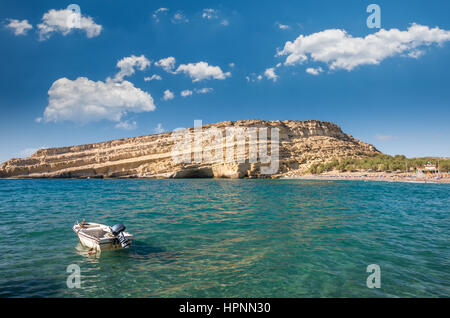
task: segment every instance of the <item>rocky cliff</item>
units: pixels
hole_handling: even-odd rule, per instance
[[[229,121],[203,126],[201,132],[213,131],[213,134],[203,134],[199,142],[195,142],[197,129],[191,128],[174,137],[173,133],[167,133],[115,140],[92,144],[39,150],[30,157],[21,159],[11,159],[0,166],[0,178],[121,178],[128,177],[161,178],[216,177],[241,178],[246,177],[278,177],[295,172],[300,173],[308,169],[312,163],[326,162],[336,158],[351,157],[359,157],[380,152],[372,145],[362,142],[343,132],[340,127],[330,122],[312,121],[275,121],[246,120],[242,121]],[[279,134],[279,151],[276,173],[264,175],[261,168],[269,164],[261,162],[260,151],[256,161],[250,159],[251,149],[258,151],[266,149],[269,156],[274,153],[272,143],[274,127]],[[256,128],[257,136],[255,149],[250,147],[251,139],[248,134],[243,140],[242,157],[238,160],[239,139],[226,139],[226,131],[231,127],[247,131]],[[217,155],[215,160],[195,160],[195,153],[201,153],[205,155],[208,150],[210,155]],[[264,144],[264,135],[261,135],[260,128],[267,128],[268,141]],[[225,147],[236,151],[227,161]],[[180,144],[180,137],[193,143]],[[177,148],[178,157],[174,156],[174,147]],[[175,158],[183,158],[182,162]]]

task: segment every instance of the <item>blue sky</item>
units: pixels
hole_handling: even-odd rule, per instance
[[[382,31],[368,28],[366,6],[374,1],[89,1],[75,1],[81,9],[82,28],[65,29],[57,24],[57,19],[71,2],[57,1],[0,1],[0,71],[0,162],[26,154],[36,148],[82,144],[154,133],[162,128],[167,131],[180,127],[192,127],[195,119],[202,119],[204,124],[228,120],[252,119],[281,120],[302,120],[315,119],[335,122],[347,133],[372,144],[385,153],[412,156],[450,156],[450,44],[448,38],[450,27],[450,1],[375,1],[381,7],[381,27],[388,32],[394,28],[404,32],[398,37],[378,37],[374,45],[364,37]],[[349,47],[354,38],[360,38],[358,53],[338,53],[336,43]],[[310,44],[292,48],[285,46],[288,41],[294,42],[301,35]],[[159,61],[168,57],[175,57],[174,67],[165,69]],[[293,63],[287,62],[300,54],[307,58]],[[163,100],[166,89],[173,93],[173,99]],[[107,95],[117,87],[123,90],[115,95]],[[153,75],[158,75],[163,79],[145,81]],[[120,59],[124,76],[118,76]],[[85,101],[93,102],[94,106],[86,109]],[[183,97],[180,92],[188,90],[192,94]],[[272,67],[276,78],[266,71]],[[328,36],[339,38],[328,42]],[[393,44],[398,51],[389,51]],[[54,16],[45,15],[53,9]],[[411,30],[413,22],[419,27]]]

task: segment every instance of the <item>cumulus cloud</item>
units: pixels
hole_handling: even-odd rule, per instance
[[[362,65],[374,65],[378,64],[386,58],[396,56],[404,56],[417,57],[421,54],[419,48],[443,43],[450,40],[450,31],[443,30],[438,27],[432,28],[425,26],[416,24],[412,24],[406,31],[401,31],[397,29],[386,30],[382,29],[375,33],[362,37],[353,37],[343,30],[337,29],[330,29],[308,35],[300,35],[293,42],[289,41],[285,43],[284,48],[277,53],[278,56],[287,56],[283,65],[293,65],[310,61],[326,63],[331,70],[344,69],[350,71],[356,67]]]
[[[222,20],[220,24],[224,26],[228,26],[229,25],[229,21],[227,19],[223,19],[225,20]]]
[[[161,123],[158,123],[156,127],[155,126],[154,131],[157,135],[158,134],[165,132],[165,130],[162,125]]]
[[[70,33],[72,30],[77,29],[83,30],[88,38],[96,37],[101,33],[102,27],[101,25],[95,23],[91,17],[87,16],[83,16],[82,14],[78,13],[78,18],[79,23],[73,23],[73,16],[77,14],[71,10],[67,9],[58,10],[52,9],[43,15],[42,19],[42,23],[37,25],[41,41],[50,38],[53,33],[60,33],[64,35],[64,36]]]
[[[177,24],[184,23],[188,23],[189,21],[186,17],[182,11],[177,11],[173,16],[171,20],[172,23]]]
[[[167,72],[171,73],[173,70],[175,66],[176,60],[174,57],[169,57],[161,59],[160,60],[154,63],[154,65],[162,68]]]
[[[8,19],[8,23],[9,22],[6,26],[6,28],[8,28],[12,30],[15,36],[16,35],[26,35],[29,30],[33,28],[31,24],[28,23],[28,19],[27,21],[26,19],[21,21],[16,19]]]
[[[276,75],[274,68],[269,68],[265,70],[264,75],[269,79],[275,81],[273,82],[277,81],[278,77],[278,75]]]
[[[118,122],[128,113],[135,113],[153,111],[155,107],[153,99],[151,95],[141,90],[128,81],[116,82],[109,80],[105,82],[99,81],[95,82],[85,77],[80,77],[75,80],[71,80],[66,78],[60,78],[54,82],[48,92],[49,96],[49,102],[44,112],[43,119],[48,122],[70,121],[83,123],[102,120],[104,119]]]
[[[207,9],[203,9],[202,14],[202,18],[210,20],[213,19],[217,19],[218,17],[218,15],[217,10],[209,8],[205,8]]]
[[[162,80],[162,77],[159,75],[155,74],[150,77],[144,77],[144,81],[147,82],[154,80]]]
[[[135,68],[136,68],[141,71],[150,66],[151,62],[143,55],[139,56],[131,55],[132,56],[122,58],[122,59],[118,61],[117,65],[116,65],[120,70],[116,75],[114,79],[116,81],[122,81],[125,76],[130,76],[134,74],[135,72]]]
[[[165,101],[172,100],[174,97],[174,93],[167,89],[167,90],[164,91],[164,94],[162,99]]]
[[[160,21],[159,17],[161,14],[165,14],[170,10],[167,8],[162,7],[158,9],[153,12],[152,16],[155,21],[155,22],[159,22]]]
[[[308,68],[307,67],[306,72],[312,75],[319,75],[322,71],[323,73],[323,69],[320,67],[316,68]]]
[[[137,124],[136,121],[121,121],[115,125],[115,129],[116,128],[127,130],[133,130],[137,128]]]
[[[191,96],[193,93],[192,91],[187,89],[188,90],[185,90],[181,91],[180,95],[183,97]]]
[[[223,80],[231,76],[231,73],[229,72],[224,73],[219,66],[212,66],[205,62],[200,62],[196,63],[182,64],[177,68],[176,73],[183,72],[192,78],[194,83],[200,81],[207,79],[212,79]]]

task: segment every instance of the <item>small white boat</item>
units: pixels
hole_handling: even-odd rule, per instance
[[[106,225],[95,223],[89,223],[84,221],[77,223],[73,226],[73,230],[77,235],[81,244],[89,248],[93,251],[100,251],[124,248],[128,248],[134,238],[130,233],[125,232],[125,226],[121,223],[115,225],[111,227]]]

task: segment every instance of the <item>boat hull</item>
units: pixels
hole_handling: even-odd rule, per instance
[[[73,228],[74,232],[76,233],[81,244],[82,245],[88,248],[99,251],[121,249],[123,248],[118,240],[114,237],[96,237],[89,234],[89,230],[99,230],[107,232],[110,232],[109,227],[104,225],[93,223],[88,223],[90,227],[86,228],[81,227],[80,224],[75,224]],[[125,238],[131,242],[132,242],[134,238],[130,233],[124,232]]]

